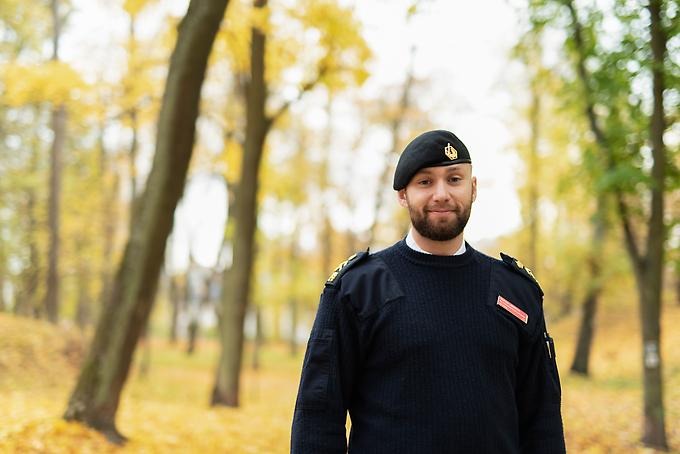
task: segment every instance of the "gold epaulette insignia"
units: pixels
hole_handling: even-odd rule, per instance
[[[334,270],[331,274],[326,281],[326,284],[334,284],[341,275],[345,272],[352,266],[360,261],[365,257],[369,255],[368,251],[363,251],[354,254],[339,264]]]
[[[515,258],[501,252],[501,257],[504,263],[509,266],[515,271],[524,276],[534,283],[538,287],[542,294],[544,294],[536,278],[530,268],[526,267],[522,262]]]

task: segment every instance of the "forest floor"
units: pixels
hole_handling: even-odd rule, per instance
[[[139,373],[144,350],[140,349],[117,416],[118,429],[131,440],[122,448],[113,446],[97,433],[78,424],[65,422],[60,418],[77,374],[77,365],[83,354],[83,340],[78,331],[54,327],[42,322],[0,314],[0,453],[164,453],[169,452],[288,453],[291,418],[303,352],[292,358],[284,344],[267,345],[262,352],[260,369],[245,368],[242,383],[242,406],[238,409],[210,408],[208,404],[217,352],[216,342],[208,340],[199,343],[195,353],[189,357],[181,346],[155,338],[151,343],[147,374]],[[591,362],[592,376],[588,379],[567,374],[577,327],[577,316],[549,325],[556,343],[563,388],[563,412],[568,450],[574,453],[648,453],[653,451],[640,446],[642,390],[641,386],[639,326],[635,319],[637,310],[600,314]],[[666,306],[664,310],[663,347],[665,387],[666,425],[672,452],[680,453],[680,306]],[[249,364],[250,352],[243,356]]]

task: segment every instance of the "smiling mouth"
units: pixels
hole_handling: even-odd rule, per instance
[[[451,208],[437,208],[433,209],[426,209],[426,212],[431,213],[450,213],[455,212],[455,210]]]

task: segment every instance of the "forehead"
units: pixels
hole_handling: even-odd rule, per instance
[[[426,167],[418,170],[415,175],[424,174],[443,174],[460,173],[464,173],[471,172],[471,164],[467,163],[461,163],[452,165],[440,166]]]

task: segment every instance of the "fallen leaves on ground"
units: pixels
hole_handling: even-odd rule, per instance
[[[141,376],[139,364],[135,364],[123,397],[117,419],[119,430],[131,440],[122,447],[113,446],[99,433],[79,424],[65,422],[60,418],[77,373],[73,361],[74,353],[65,353],[65,345],[77,352],[74,342],[79,337],[43,323],[0,314],[0,355],[0,406],[2,413],[0,428],[0,453],[165,453],[169,452],[281,453],[288,453],[292,411],[299,377],[301,354],[291,358],[284,344],[269,345],[263,352],[262,367],[256,371],[246,365],[241,390],[242,407],[236,408],[211,408],[208,404],[218,350],[214,341],[202,341],[194,355],[188,357],[182,347],[158,340],[151,342],[148,373]],[[556,340],[563,385],[563,412],[569,452],[597,454],[612,453],[650,453],[654,451],[640,445],[642,399],[639,328],[634,314],[600,314],[591,361],[591,378],[569,375],[568,369],[576,336],[577,318],[572,317],[551,325],[552,335]],[[667,433],[674,453],[680,449],[680,352],[672,346],[680,344],[680,307],[667,307],[664,312],[663,345]],[[145,355],[137,351],[138,360]],[[250,359],[250,351],[243,356]]]

